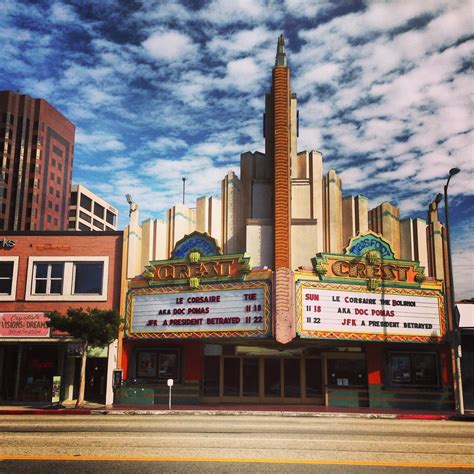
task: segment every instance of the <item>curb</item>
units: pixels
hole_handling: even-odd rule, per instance
[[[388,414],[379,414],[369,413],[365,414],[355,413],[336,413],[314,412],[300,412],[278,411],[257,411],[221,410],[91,410],[91,415],[110,415],[114,416],[127,415],[139,416],[143,415],[162,416],[197,416],[201,415],[210,416],[270,416],[293,417],[309,417],[332,418],[372,418],[395,419],[398,415]]]
[[[0,410],[0,415],[91,415],[91,409],[13,409],[11,410]]]
[[[423,414],[409,413],[400,414],[386,413],[363,413],[341,412],[308,412],[237,410],[162,410],[118,409],[81,409],[68,408],[64,409],[0,409],[0,415],[98,415],[121,416],[125,415],[132,416],[242,416],[269,416],[292,417],[335,418],[378,419],[417,420],[444,421],[474,421],[474,417],[470,416],[464,417],[453,415]]]

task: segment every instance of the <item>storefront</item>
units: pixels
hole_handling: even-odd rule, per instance
[[[469,412],[474,411],[474,305],[472,300],[468,301],[456,303],[460,340],[461,369],[463,398],[464,409]]]
[[[441,282],[425,280],[424,269],[415,262],[395,259],[389,244],[376,234],[371,232],[352,239],[343,255],[319,254],[313,259],[313,271],[296,271],[297,317],[297,333],[301,339],[328,342],[332,347],[323,355],[324,363],[323,370],[326,388],[324,395],[326,405],[385,407],[405,409],[425,409],[448,410],[453,408],[453,401],[450,354],[446,333],[446,321]]]
[[[0,400],[5,401],[32,402],[52,402],[53,381],[62,375],[64,370],[64,361],[65,344],[50,336],[50,330],[46,324],[47,319],[43,313],[0,313]]]
[[[47,326],[47,313],[54,310],[64,315],[70,307],[80,308],[95,307],[102,309],[119,308],[122,249],[122,232],[12,232],[0,237],[10,245],[1,247],[0,264],[0,400],[13,403],[32,402],[49,403],[54,399],[63,401],[74,399],[79,387],[79,376],[80,344],[67,335],[53,332]],[[112,373],[116,363],[116,344],[104,349],[89,348],[88,353],[88,362],[86,386],[86,399],[102,402],[112,403]]]
[[[167,399],[166,379],[174,379],[174,403],[217,403],[310,404],[332,406],[448,410],[453,408],[453,400],[444,306],[440,282],[425,280],[423,269],[417,263],[394,259],[387,242],[372,233],[358,237],[372,246],[357,254],[349,249],[357,244],[354,240],[344,255],[318,254],[313,260],[313,269],[300,269],[294,273],[296,337],[287,344],[277,343],[274,333],[276,315],[272,307],[272,272],[268,270],[248,272],[243,256],[220,255],[217,248],[205,255],[199,248],[199,239],[209,242],[212,238],[195,232],[193,249],[178,258],[150,263],[143,277],[134,279],[127,300],[127,329],[124,342],[123,363],[125,384],[117,394],[118,403],[165,403]],[[190,247],[186,237],[179,245]],[[388,252],[379,251],[382,245]]]

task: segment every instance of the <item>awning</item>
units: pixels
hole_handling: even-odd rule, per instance
[[[459,313],[459,328],[474,328],[474,304],[468,303],[457,303],[456,306]]]

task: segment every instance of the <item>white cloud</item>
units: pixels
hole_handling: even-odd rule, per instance
[[[147,53],[155,59],[167,61],[182,60],[191,56],[197,53],[197,46],[190,37],[177,31],[170,30],[168,31],[158,31],[152,34],[142,43]]]
[[[77,21],[77,16],[72,6],[64,3],[57,2],[52,5],[50,9],[51,15],[51,19],[55,22],[60,23],[64,23],[73,22]]]
[[[109,133],[101,131],[93,132],[87,132],[79,128],[76,132],[76,143],[83,146],[88,149],[92,150],[107,151],[118,151],[123,150],[126,148],[124,143],[118,139],[116,135]]]

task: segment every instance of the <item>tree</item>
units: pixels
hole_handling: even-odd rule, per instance
[[[80,382],[79,393],[76,404],[76,409],[84,404],[85,381],[85,375],[87,355],[87,348],[90,346],[104,347],[117,339],[121,320],[119,314],[114,310],[103,310],[96,308],[88,308],[84,310],[81,308],[68,308],[66,316],[56,311],[46,313],[50,321],[46,324],[52,329],[67,333],[71,336],[81,341],[82,351]]]

